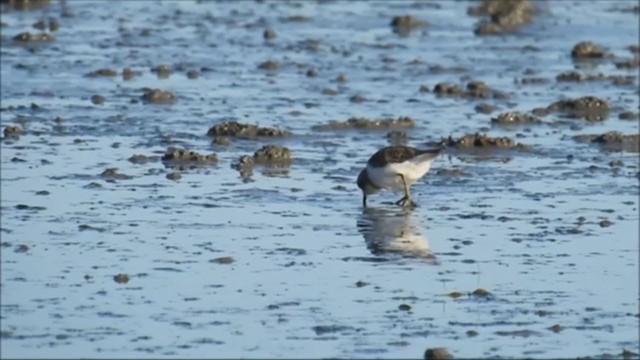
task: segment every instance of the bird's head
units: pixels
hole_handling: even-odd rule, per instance
[[[373,184],[369,178],[367,171],[364,168],[360,173],[357,179],[357,185],[361,190],[363,194],[363,206],[366,207],[366,203],[367,195],[373,194],[381,190]]]

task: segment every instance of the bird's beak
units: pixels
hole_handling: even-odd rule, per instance
[[[364,207],[368,206],[366,205],[367,197],[364,193],[363,196],[363,207]]]

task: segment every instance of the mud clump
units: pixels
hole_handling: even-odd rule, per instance
[[[124,273],[120,273],[113,278],[116,283],[123,284],[128,283],[130,279],[129,275],[128,275]]]
[[[349,98],[349,101],[353,103],[361,103],[366,101],[368,100],[364,97],[359,95],[354,95]]]
[[[124,68],[122,72],[122,76],[123,80],[129,80],[133,78],[136,74],[131,68],[127,67],[128,68]]]
[[[575,135],[573,139],[579,142],[599,144],[603,146],[606,150],[613,151],[617,151],[640,152],[640,134],[630,134],[626,135],[616,131],[612,131],[599,135]]]
[[[427,360],[448,360],[453,359],[453,357],[446,348],[427,348],[424,354],[424,359]]]
[[[172,93],[168,91],[157,89],[146,89],[142,97],[143,100],[149,103],[167,103],[175,101],[177,97]]]
[[[559,112],[570,118],[583,119],[590,121],[602,121],[608,117],[610,108],[608,102],[602,99],[592,96],[580,97],[582,98],[560,100],[550,105],[546,108],[547,112]]]
[[[402,27],[406,28],[415,27],[427,26],[428,22],[421,20],[409,15],[405,15],[401,16],[395,16],[392,20],[390,24],[393,27]]]
[[[190,79],[196,79],[200,76],[200,72],[196,70],[188,70],[186,73],[187,78]]]
[[[291,152],[288,148],[280,146],[274,145],[266,145],[261,148],[254,153],[253,158],[255,163],[262,164],[286,164],[290,163],[292,159]]]
[[[394,32],[403,35],[407,35],[412,30],[418,28],[425,27],[429,26],[429,21],[421,20],[409,15],[405,15],[401,16],[395,16],[392,20],[390,24]]]
[[[212,153],[207,155],[203,155],[193,151],[180,148],[173,147],[169,147],[161,159],[165,165],[170,166],[195,165],[193,166],[204,165],[211,165],[216,164],[218,160],[216,154]]]
[[[240,123],[236,121],[230,121],[215,125],[208,130],[207,135],[213,137],[219,137],[224,136],[248,138],[263,137],[284,137],[292,134],[287,131],[275,128],[263,127],[259,127],[255,125]]]
[[[540,119],[534,116],[517,112],[508,112],[499,114],[497,117],[491,119],[491,122],[495,124],[505,125],[514,124],[524,124],[541,123]]]
[[[106,100],[107,99],[103,96],[99,95],[93,95],[91,98],[91,102],[95,105],[103,105]]]
[[[263,62],[258,65],[258,68],[262,70],[277,70],[280,66],[280,64],[276,61],[269,60],[264,62]]]
[[[103,178],[105,178],[111,180],[126,180],[131,179],[134,177],[132,176],[119,173],[117,168],[107,168],[99,175]]]
[[[263,33],[263,38],[266,40],[271,40],[276,38],[277,37],[277,33],[274,30],[270,29],[265,29]]]
[[[611,81],[612,85],[620,86],[633,85],[635,81],[635,76],[613,75],[605,75],[600,73],[587,75],[576,71],[569,71],[561,73],[556,76],[556,81],[561,82],[575,82],[598,81]]]
[[[7,5],[14,10],[27,11],[36,9],[44,7],[50,5],[50,0],[3,0],[0,1],[3,5]]]
[[[86,74],[87,77],[113,77],[118,75],[118,73],[116,70],[105,68],[101,69],[99,69]]]
[[[590,80],[590,77],[582,73],[575,71],[567,71],[569,72],[564,72],[557,75],[556,77],[556,81],[563,82],[581,82]]]
[[[345,121],[341,122],[335,121],[331,121],[327,124],[313,126],[311,130],[317,130],[321,131],[330,130],[338,130],[361,129],[367,130],[380,129],[405,128],[411,128],[415,126],[415,120],[408,117],[404,117],[381,119],[376,120],[352,117]]]
[[[159,76],[164,77],[166,77],[171,74],[171,68],[170,66],[165,64],[161,64],[151,69],[151,72],[155,73]]]
[[[14,40],[20,42],[47,42],[55,40],[55,39],[52,35],[45,33],[34,34],[27,32],[22,32],[24,33],[20,33],[13,37]]]
[[[481,103],[481,104],[476,105],[474,109],[476,112],[484,114],[489,114],[497,110],[497,107],[493,105],[485,103]]]
[[[492,89],[483,82],[479,81],[469,81],[466,86],[466,90],[454,85],[446,83],[439,83],[434,87],[433,91],[436,95],[443,96],[463,97],[477,99],[489,99],[487,98],[505,99],[509,96],[505,93]]]
[[[519,83],[524,85],[531,84],[546,84],[550,82],[551,81],[547,78],[537,77],[525,77],[518,80]]]
[[[579,43],[574,46],[571,52],[571,57],[574,59],[600,59],[604,58],[611,57],[611,54],[607,52],[602,49],[597,45],[592,42],[588,41],[584,41]]]
[[[640,113],[631,111],[624,111],[618,114],[618,118],[621,120],[636,120],[640,119]]]
[[[167,180],[178,181],[182,178],[182,176],[177,170],[166,175]]]
[[[529,0],[484,0],[479,6],[468,8],[468,14],[475,16],[489,16],[488,20],[483,21],[475,28],[474,33],[479,36],[500,34],[518,31],[520,27],[531,22],[534,14],[534,8]]]
[[[212,263],[222,264],[224,265],[231,264],[235,261],[233,257],[225,256],[226,257],[221,257],[210,260],[208,261]]]
[[[494,148],[511,149],[515,148],[520,149],[527,149],[529,146],[518,143],[507,137],[490,137],[485,134],[475,133],[477,134],[468,134],[456,139],[450,136],[447,138],[443,138],[442,142],[449,147],[454,147],[459,149],[480,148]]]
[[[439,95],[444,95],[463,96],[465,92],[462,88],[458,87],[458,86],[445,83],[440,83],[434,86],[433,92],[434,92]]]
[[[478,297],[488,298],[493,297],[493,294],[486,290],[481,288],[478,288],[471,293],[471,295]]]
[[[4,138],[19,138],[19,136],[23,134],[23,129],[19,126],[8,126],[3,129]]]
[[[144,164],[150,162],[154,162],[158,160],[160,158],[157,156],[149,156],[138,154],[132,156],[127,160],[130,162],[134,164]]]

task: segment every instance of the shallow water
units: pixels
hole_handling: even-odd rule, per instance
[[[622,110],[638,111],[637,70],[618,69],[608,60],[585,72],[636,76],[632,85],[615,86],[610,82],[556,83],[556,74],[575,69],[569,51],[579,40],[605,45],[617,58],[632,58],[626,47],[638,43],[637,13],[616,10],[633,6],[635,2],[539,2],[542,13],[515,35],[479,37],[472,33],[478,18],[465,15],[469,2],[123,2],[116,3],[72,1],[26,12],[2,12],[1,126],[20,124],[26,134],[2,141],[1,357],[285,357],[416,358],[432,347],[447,347],[455,357],[531,357],[538,358],[619,355],[625,348],[638,353],[638,170],[637,153],[603,151],[599,146],[574,142],[571,136],[615,131],[638,133],[638,122],[617,119]],[[369,198],[371,209],[363,211],[355,178],[371,153],[388,143],[384,131],[311,131],[312,126],[354,116],[372,118],[409,116],[417,120],[407,142],[419,148],[442,137],[480,131],[531,145],[531,151],[466,152],[448,149],[425,178],[412,187],[418,208],[409,212],[387,204],[400,196],[387,193]],[[545,117],[544,123],[510,128],[492,126],[490,120],[496,113],[544,107],[563,97],[598,96],[612,104],[611,117],[597,124],[575,119],[559,126],[557,113]],[[136,165],[126,160],[135,154],[160,155],[171,145],[218,155],[219,164],[182,172],[182,180],[173,182],[161,161]],[[229,146],[210,145],[207,128],[229,119],[287,129],[295,135],[284,139],[232,140]],[[241,155],[253,153],[267,142],[290,147],[294,160],[288,171],[272,172],[257,166],[248,182],[229,166]],[[464,85],[471,78],[511,94],[508,100],[473,100],[438,97],[419,91],[420,86],[448,82]],[[23,45],[11,39],[39,19],[57,17],[61,24],[52,43]],[[405,36],[391,32],[391,17],[407,13],[432,23]],[[137,101],[146,87],[170,90],[179,97],[174,104],[156,105]],[[96,69],[128,67],[139,73],[133,79],[84,77]],[[545,84],[519,84],[526,71],[551,81]],[[493,115],[477,114],[473,108],[482,101],[499,107]],[[160,78],[149,69],[165,63],[175,69],[168,78]],[[99,175],[112,167],[132,178],[111,180]],[[468,176],[439,176],[438,169],[461,168]],[[266,59],[282,63],[275,72],[257,69]],[[430,72],[428,66],[439,65],[464,71]],[[261,34],[270,27],[278,37],[266,43]],[[90,98],[98,94],[107,98],[103,105],[93,105]],[[113,281],[119,272],[131,277],[127,284]],[[184,75],[191,68],[202,71],[196,80]],[[476,288],[490,291],[489,297],[470,295]],[[367,98],[363,103],[349,102],[354,94]],[[321,94],[326,87],[338,91],[334,97]],[[306,77],[307,69],[317,69],[318,77]],[[307,21],[291,21],[297,14],[309,17]],[[522,51],[528,44],[540,51]],[[342,73],[348,81],[334,81]]]

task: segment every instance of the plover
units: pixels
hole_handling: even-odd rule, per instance
[[[360,173],[357,180],[358,187],[362,190],[363,196],[363,207],[366,207],[367,196],[378,192],[384,189],[399,190],[404,190],[404,196],[394,204],[405,206],[416,206],[415,202],[411,199],[409,190],[410,186],[425,175],[429,170],[433,161],[441,152],[444,148],[422,150],[406,146],[389,146],[381,149],[371,156],[367,163],[367,165]]]

